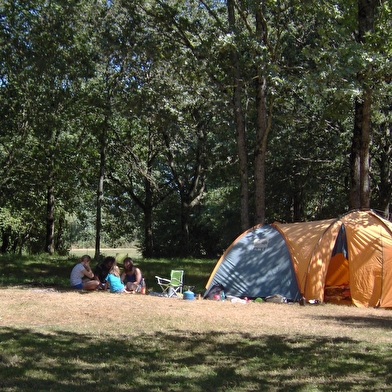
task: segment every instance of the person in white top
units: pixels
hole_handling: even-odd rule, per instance
[[[99,284],[99,281],[93,279],[95,274],[92,271],[90,266],[91,258],[89,255],[83,255],[80,260],[79,263],[74,266],[71,272],[70,279],[70,285],[75,289],[82,290],[96,290]]]

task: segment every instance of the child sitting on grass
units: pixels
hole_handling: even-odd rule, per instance
[[[109,287],[111,293],[130,293],[122,282],[120,276],[120,270],[116,263],[115,262],[109,271],[109,272],[106,278],[106,288]]]
[[[94,274],[92,271],[90,266],[91,258],[89,255],[83,255],[80,259],[79,263],[75,265],[71,272],[70,279],[70,284],[74,289],[83,290],[95,290],[100,283],[92,278],[94,278]]]

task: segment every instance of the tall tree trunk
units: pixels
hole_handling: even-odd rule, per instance
[[[53,185],[49,185],[47,189],[47,206],[46,229],[46,252],[52,255],[54,252],[54,199],[55,201],[54,194],[54,189]]]
[[[145,250],[143,254],[144,257],[152,257],[153,255],[153,238],[152,217],[152,207],[149,207],[144,209],[144,221],[145,243]]]
[[[360,180],[360,162],[361,140],[361,128],[357,124],[356,120],[354,124],[353,136],[351,145],[350,160],[350,179],[349,206],[350,209],[356,209],[360,208]],[[355,119],[357,120],[358,116],[359,108],[356,107],[359,105],[356,101],[355,108]]]
[[[371,92],[368,87],[363,93],[361,101],[357,100],[355,104],[355,119],[353,137],[352,141],[350,169],[351,173],[350,202],[350,209],[366,208],[370,208],[370,196],[369,153],[371,134]]]
[[[255,215],[256,223],[260,223],[263,224],[265,220],[265,163],[267,148],[267,137],[270,130],[271,118],[271,109],[268,117],[267,102],[267,80],[263,71],[264,67],[263,64],[258,64],[256,71],[257,76],[255,80],[256,88],[256,109],[257,113],[256,132],[255,161]],[[260,4],[256,10],[256,32],[261,45],[265,44],[266,27],[262,22],[262,10]]]
[[[2,237],[2,244],[0,250],[1,253],[4,254],[6,253],[10,244],[10,234],[8,230],[5,230],[3,229],[1,237]]]
[[[239,163],[240,191],[240,210],[241,228],[243,232],[250,227],[249,210],[249,189],[247,152],[246,143],[246,129],[244,116],[242,106],[242,85],[239,61],[238,54],[236,49],[232,49],[231,58],[233,73],[233,81],[234,85],[233,96],[233,104],[234,116]],[[231,32],[235,33],[236,29],[235,24],[235,13],[234,0],[227,0],[229,28]]]
[[[56,231],[55,240],[54,242],[56,251],[60,251],[58,250],[64,251],[65,249],[64,236],[64,232],[66,221],[65,216],[63,211],[58,217],[57,229]]]
[[[106,141],[107,135],[106,128],[107,126],[105,122],[104,129],[101,136],[100,149],[100,161],[99,180],[97,192],[96,218],[96,229],[95,250],[95,254],[94,259],[98,261],[100,253],[101,229],[102,227],[102,209],[103,197],[104,185],[105,167],[106,161],[105,163],[106,155],[105,157],[106,151]]]
[[[357,99],[355,105],[355,112],[354,127],[351,151],[350,166],[351,181],[349,199],[349,205],[350,209],[365,208],[370,208],[370,179],[369,172],[370,168],[369,159],[369,151],[371,136],[371,115],[372,91],[368,84],[368,74],[372,71],[370,66],[365,70],[359,72],[357,77],[359,82],[363,87],[363,91],[362,96]],[[358,0],[358,35],[357,39],[359,43],[364,43],[366,34],[373,31],[374,27],[374,17],[376,4],[376,0]]]
[[[304,215],[303,206],[303,197],[302,190],[300,189],[296,189],[293,196],[292,203],[292,221],[295,222],[300,222]]]
[[[46,226],[46,238],[45,251],[51,255],[54,254],[54,213],[55,199],[54,194],[53,175],[52,168],[49,177],[49,184],[47,188],[47,200],[46,205],[47,203]]]
[[[360,203],[360,208],[370,208],[370,153],[371,127],[371,109],[372,93],[370,88],[366,88],[364,92],[362,106],[362,116],[360,115],[362,119],[362,125],[360,165],[360,176],[361,180],[360,195],[361,205]]]
[[[256,224],[263,224],[265,220],[265,163],[267,147],[267,137],[269,130],[268,128],[266,98],[267,82],[260,69],[258,69],[258,76],[256,80],[256,104],[257,114],[256,135],[255,158],[255,216]]]
[[[152,145],[153,143],[152,134],[150,131],[149,144],[148,171],[144,181],[145,187],[145,201],[142,207],[144,214],[144,239],[145,243],[144,245],[145,249],[144,254],[145,257],[153,257],[153,233],[152,222],[153,200],[153,193],[151,181],[152,175],[153,151]]]
[[[181,198],[181,232],[180,245],[178,255],[182,257],[189,256],[190,252],[189,229],[189,217],[191,209],[188,199],[187,195],[184,195],[184,192],[179,192],[183,195]]]

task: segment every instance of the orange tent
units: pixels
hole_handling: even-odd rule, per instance
[[[302,223],[284,224],[275,222],[271,225],[280,231],[288,246],[300,290],[307,300],[317,300],[321,302],[327,301],[329,296],[336,302],[343,300],[349,301],[359,307],[392,307],[392,223],[382,218],[372,211],[356,211],[345,214],[342,218]]]

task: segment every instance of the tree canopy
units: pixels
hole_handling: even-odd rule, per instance
[[[2,0],[0,4],[0,212],[1,252],[65,252],[73,243],[94,246],[98,257],[101,245],[118,246],[136,242],[146,256],[172,255],[217,256],[239,233],[255,224],[274,221],[291,222],[334,217],[354,208],[372,208],[388,217],[391,211],[391,36],[390,3],[385,1],[286,1],[146,0],[142,1],[32,0],[22,2]]]

